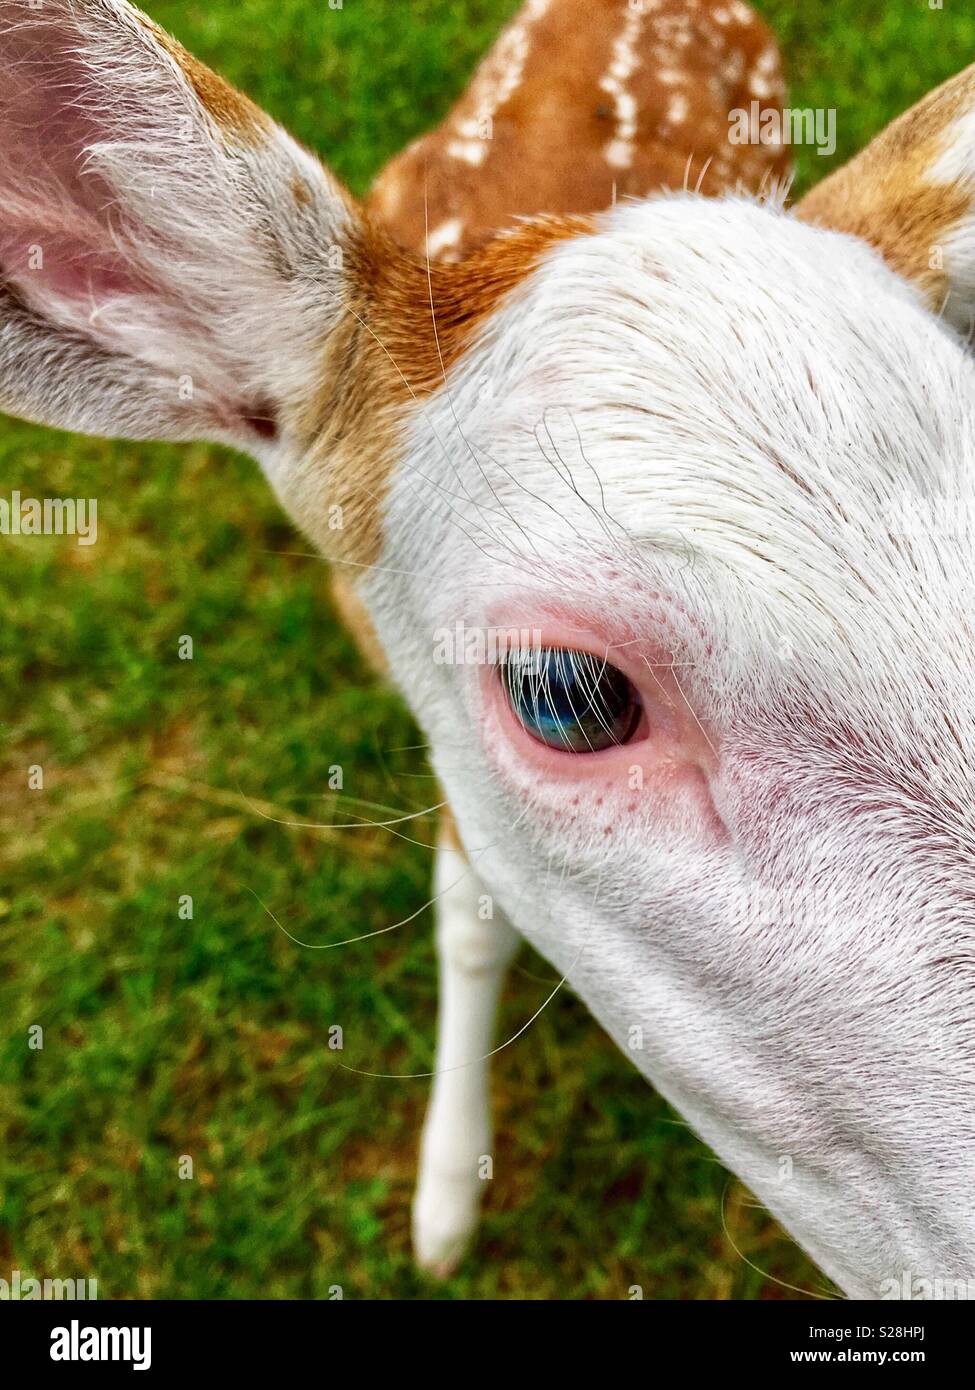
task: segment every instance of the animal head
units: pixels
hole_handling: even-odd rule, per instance
[[[0,408],[50,425],[141,438],[214,438],[251,451],[299,525],[350,576],[394,676],[423,728],[471,865],[516,928],[554,962],[628,1054],[849,1294],[875,1297],[902,1273],[974,1276],[975,899],[969,882],[975,839],[975,593],[970,562],[975,373],[966,337],[975,305],[975,75],[971,70],[932,95],[791,211],[777,198],[671,192],[585,216],[530,219],[451,264],[417,257],[343,191],[317,160],[121,0],[0,0]]]

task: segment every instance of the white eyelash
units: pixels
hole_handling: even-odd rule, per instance
[[[561,738],[568,748],[572,743],[558,714],[558,703],[552,699],[553,662],[548,658],[554,656],[554,674],[567,693],[577,687],[582,691],[585,703],[581,709],[576,709],[569,695],[569,702],[574,718],[580,722],[591,713],[613,743],[620,743],[612,728],[612,714],[607,702],[603,679],[610,666],[605,658],[599,659],[589,652],[565,648],[531,648],[507,652],[501,664],[501,679],[510,703],[516,711],[522,699],[524,682],[527,678],[533,718],[540,724],[543,710],[555,717]]]

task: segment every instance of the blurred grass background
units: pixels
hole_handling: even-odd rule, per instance
[[[324,943],[375,930],[414,914],[428,899],[430,820],[411,822],[417,845],[378,830],[301,832],[273,821],[349,819],[362,805],[329,799],[329,767],[343,766],[345,795],[406,812],[436,800],[412,724],[394,695],[372,681],[332,615],[325,570],[290,529],[251,462],[215,448],[111,444],[2,422],[0,491],[99,498],[99,544],[85,550],[69,538],[3,539],[0,587],[0,1274],[98,1278],[101,1297],[309,1297],[341,1284],[346,1297],[625,1298],[634,1283],[650,1298],[776,1298],[825,1287],[821,1278],[564,993],[495,1065],[496,1166],[478,1246],[455,1279],[434,1286],[412,1269],[407,1214],[427,1082],[368,1080],[339,1068],[415,1072],[431,1066],[436,987],[429,911],[385,936],[331,952],[302,950],[272,923],[262,902],[302,941]],[[151,14],[315,148],[360,193],[386,158],[440,117],[519,0],[347,0],[339,12],[316,0],[155,0]],[[891,117],[975,56],[975,15],[959,0],[934,10],[923,0],[766,0],[758,6],[779,34],[795,104],[838,108],[836,159],[800,152],[800,187],[851,154]],[[501,1033],[513,1034],[551,989],[552,969],[525,953],[506,993]],[[28,765],[44,765],[45,790],[27,791]],[[195,1179],[181,1182],[176,1169],[181,1154],[194,1158]],[[328,1028],[343,1026],[345,1052],[328,1051]],[[27,1050],[28,1027],[44,1026],[44,1050]],[[194,637],[194,660],[177,659],[180,635]],[[193,895],[193,920],[177,915],[182,894]]]

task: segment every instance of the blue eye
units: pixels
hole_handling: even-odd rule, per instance
[[[591,653],[559,648],[529,648],[507,652],[500,668],[501,684],[511,709],[529,736],[550,747],[576,753],[595,752],[630,741],[639,726],[642,708],[634,685],[621,671]]]

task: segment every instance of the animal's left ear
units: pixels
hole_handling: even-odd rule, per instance
[[[974,65],[934,91],[889,126],[859,155],[812,190],[797,206],[798,216],[822,226],[860,236],[877,249],[890,266],[921,289],[931,308],[968,336],[975,325],[975,69]]]

